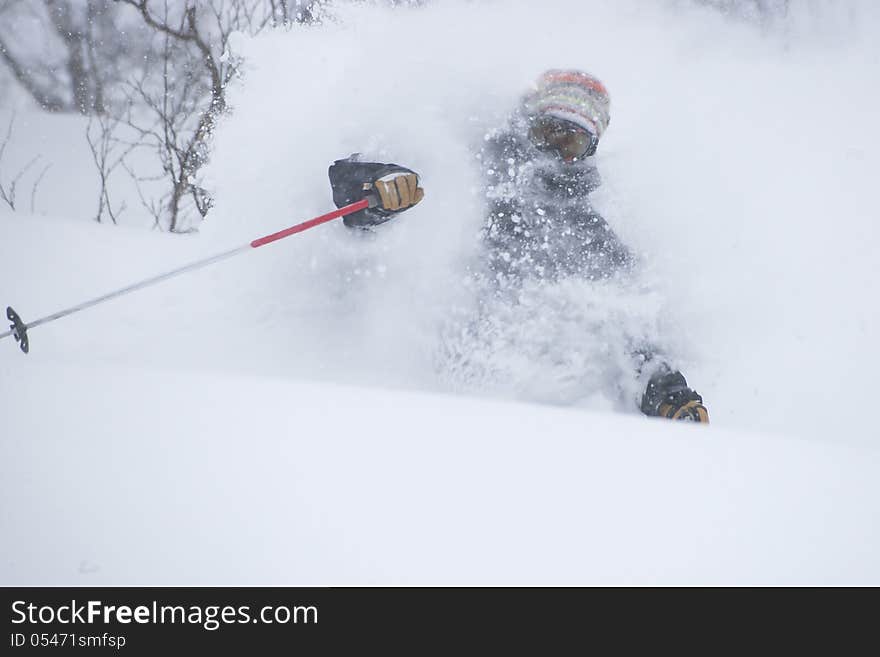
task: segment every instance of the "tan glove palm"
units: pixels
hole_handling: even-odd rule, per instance
[[[420,187],[417,174],[411,173],[398,173],[388,175],[376,181],[374,185],[379,197],[379,206],[383,209],[389,211],[399,211],[412,207],[422,200],[424,196],[424,190]]]
[[[708,412],[705,406],[701,402],[691,399],[677,408],[671,404],[661,404],[659,410],[660,415],[670,419],[705,423],[709,422]]]

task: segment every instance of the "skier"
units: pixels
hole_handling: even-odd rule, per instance
[[[487,266],[497,293],[516,289],[528,280],[557,281],[571,276],[596,282],[629,276],[637,266],[636,259],[592,205],[589,196],[601,183],[592,157],[610,121],[610,98],[604,85],[595,76],[576,70],[549,70],[542,75],[503,128],[489,134],[478,156],[482,165],[489,205],[483,237],[488,260]],[[335,204],[339,207],[372,195],[371,207],[343,219],[349,227],[369,228],[385,222],[419,202],[425,196],[415,172],[399,165],[363,162],[355,155],[335,162],[329,171]],[[645,415],[706,423],[709,416],[701,396],[689,387],[682,373],[669,365],[651,345],[633,346],[633,368],[648,380],[639,407]]]

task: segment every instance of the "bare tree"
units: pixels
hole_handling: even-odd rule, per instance
[[[115,223],[121,209],[112,204],[109,181],[118,167],[130,174],[144,206],[155,219],[155,225],[175,233],[195,229],[211,207],[211,198],[200,181],[200,172],[207,160],[217,119],[227,110],[226,87],[239,70],[241,61],[229,50],[229,38],[235,31],[253,35],[267,29],[317,21],[326,0],[0,0],[0,62],[43,109],[80,113],[94,117],[85,133],[100,182],[97,222],[107,217]],[[153,164],[143,158],[128,158],[137,149],[153,152]]]
[[[118,84],[121,73],[128,65],[137,65],[139,52],[128,51],[120,41],[116,7],[114,0],[0,0],[0,60],[40,107],[55,112],[99,113],[105,110],[106,88]]]
[[[226,90],[228,83],[239,72],[240,60],[229,51],[229,38],[236,30],[254,35],[267,28],[314,21],[319,2],[303,3],[260,0],[213,0],[170,3],[166,0],[118,0],[135,10],[154,35],[152,65],[126,84],[128,101],[124,121],[156,154],[167,184],[160,203],[165,219],[165,228],[173,232],[186,232],[195,228],[211,207],[212,199],[200,182],[199,173],[208,158],[211,139],[219,116],[227,109]],[[135,174],[137,184],[143,182],[143,174],[139,172]]]
[[[122,120],[105,115],[98,115],[89,118],[86,130],[86,138],[100,181],[98,207],[95,219],[98,223],[102,223],[106,211],[113,224],[117,224],[119,215],[125,210],[126,206],[124,200],[115,211],[111,200],[110,183],[111,177],[117,169],[126,167],[125,158],[131,153],[142,145],[137,142],[125,141],[116,134]]]
[[[154,148],[168,183],[168,190],[162,203],[167,217],[167,229],[173,232],[190,230],[193,226],[193,210],[203,218],[211,204],[196,181],[197,173],[207,159],[208,142],[218,115],[225,110],[225,86],[234,69],[224,63],[207,36],[200,30],[197,10],[194,5],[185,6],[177,21],[173,20],[167,1],[163,3],[161,15],[153,15],[150,0],[122,0],[138,10],[146,24],[158,34],[162,46],[158,58],[158,84],[155,76],[147,74],[128,83],[130,101],[126,118],[127,125],[136,131],[143,142]],[[224,47],[229,34],[222,34]],[[192,201],[191,206],[184,203],[188,199]]]
[[[16,211],[17,193],[19,184],[30,169],[42,159],[42,155],[36,155],[22,167],[8,180],[4,180],[3,166],[7,148],[12,138],[15,119],[14,113],[10,118],[5,135],[0,143],[0,198],[11,210]],[[49,166],[46,166],[38,177],[32,188],[31,199],[33,204],[37,188]]]

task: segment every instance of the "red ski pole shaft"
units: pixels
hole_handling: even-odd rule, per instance
[[[368,208],[371,200],[370,198],[365,198],[360,201],[343,207],[331,212],[290,227],[272,234],[257,239],[252,241],[249,246],[253,248],[258,248],[265,245],[304,231],[349,214]]]
[[[10,330],[0,334],[0,339],[13,335],[25,352],[27,341],[26,331],[42,324],[48,323],[77,312],[190,271],[192,271],[227,258],[277,241],[369,207],[372,199],[368,197],[328,213],[254,240],[245,245],[194,262],[132,284],[26,324],[20,321],[11,308],[7,308],[7,316],[11,319],[15,318]]]

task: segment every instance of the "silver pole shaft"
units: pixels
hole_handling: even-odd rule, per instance
[[[325,214],[262,237],[249,243],[225,252],[178,268],[169,272],[152,277],[42,318],[24,325],[25,332],[30,329],[137,290],[233,256],[246,251],[270,244],[290,236],[310,229],[333,220],[376,205],[378,202],[376,196],[370,196]],[[0,339],[14,335],[14,330],[10,329],[0,335]]]
[[[152,285],[182,274],[198,269],[252,249],[251,243],[239,247],[149,278],[69,308],[60,311],[26,324],[26,329],[30,329],[40,325],[53,321],[126,294]],[[0,334],[0,339],[13,335],[12,329]]]

